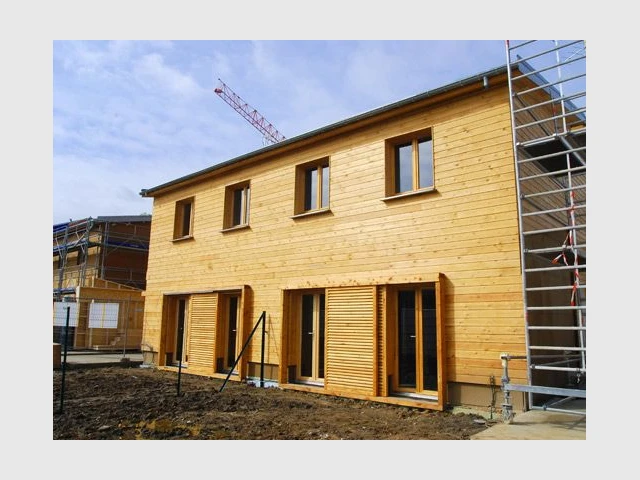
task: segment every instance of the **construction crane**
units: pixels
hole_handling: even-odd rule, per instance
[[[227,86],[222,80],[218,79],[220,83],[218,87],[214,89],[214,92],[242,116],[258,130],[263,134],[263,141],[265,145],[278,143],[286,138],[270,123],[260,114]]]

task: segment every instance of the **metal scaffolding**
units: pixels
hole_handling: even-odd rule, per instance
[[[119,216],[90,218],[53,225],[53,256],[58,265],[54,265],[54,298],[60,300],[64,294],[73,294],[78,286],[85,286],[88,277],[112,281],[116,283],[144,290],[146,270],[139,267],[108,265],[108,257],[116,252],[125,250],[137,252],[141,255],[148,255],[151,216],[145,215],[139,216]],[[130,226],[125,232],[112,229],[114,225],[125,225]],[[74,265],[68,260],[75,259]]]
[[[539,409],[584,415],[586,403],[586,92],[586,42],[581,40],[573,41],[546,40],[518,41],[507,40],[506,49],[518,202],[524,303],[526,355],[503,353],[503,419],[510,421],[513,415],[511,392],[518,391],[527,393],[527,409]],[[527,385],[512,384],[509,375],[509,362],[526,361]]]

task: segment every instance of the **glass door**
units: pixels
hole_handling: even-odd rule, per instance
[[[437,374],[438,368],[436,318],[436,300],[434,288],[417,288],[397,290],[397,321],[396,325],[397,339],[397,353],[396,357],[397,371],[396,389],[400,392],[437,392]]]
[[[183,366],[186,363],[185,346],[187,336],[185,331],[186,321],[185,323],[187,304],[186,299],[181,298],[177,300],[176,321],[176,336],[175,334],[176,342],[174,348],[174,353],[173,364],[178,365],[182,362]]]
[[[224,348],[224,370],[227,372],[233,368],[238,352],[238,339],[237,332],[238,326],[239,308],[240,300],[239,295],[231,295],[227,297],[225,317],[223,322],[224,326],[225,339]]]
[[[402,389],[416,390],[416,375],[417,371],[416,352],[416,325],[415,292],[412,290],[398,291],[398,386]]]
[[[300,324],[300,343],[299,368],[298,379],[307,382],[322,382],[324,378],[325,334],[325,294],[317,293],[311,294],[302,294],[301,299]]]

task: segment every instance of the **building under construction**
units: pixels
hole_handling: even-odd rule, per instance
[[[53,225],[53,264],[54,342],[66,344],[69,348],[82,349],[139,349],[142,328],[143,292],[145,287],[151,220],[151,215],[133,216],[101,216]]]

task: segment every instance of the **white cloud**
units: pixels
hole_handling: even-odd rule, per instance
[[[173,178],[174,175],[183,175],[187,173],[160,158],[154,165],[150,162],[127,161],[117,158],[93,158],[70,155],[54,156],[55,174],[55,187],[53,191],[54,213],[53,223],[59,223],[74,219],[110,215],[135,215],[145,212],[150,213],[152,208],[152,200],[139,196],[141,189],[149,187],[149,181],[154,185],[163,183]]]
[[[204,89],[199,86],[191,76],[182,73],[176,69],[165,64],[163,58],[160,54],[154,53],[143,56],[134,67],[133,72],[135,79],[146,89],[152,90],[157,89],[161,90],[156,94],[160,94],[164,91],[170,94],[175,94],[190,98],[199,96],[204,93]]]
[[[150,47],[154,49],[171,50],[175,48],[175,44],[173,41],[167,40],[152,40],[147,42]]]
[[[135,47],[135,43],[128,41],[115,41],[105,42],[87,41],[88,42],[79,41],[69,42],[57,41],[54,44],[54,58],[62,59],[62,64],[65,69],[79,75],[113,76],[113,72],[127,62]]]
[[[212,63],[211,67],[213,80],[217,82],[218,78],[224,81],[224,79],[231,74],[232,70],[231,62],[228,56],[221,53],[222,52],[214,51],[212,55]]]
[[[379,48],[376,43],[364,42],[348,55],[345,76],[345,86],[359,95],[365,95],[378,102],[384,98],[388,98],[389,94],[397,89],[394,85],[394,81],[402,81],[402,76],[406,75],[406,70],[402,64],[402,57],[394,55]]]
[[[252,41],[251,44],[251,59],[252,63],[249,71],[253,72],[266,83],[274,83],[279,81],[286,77],[286,72],[280,65],[281,60],[279,56],[273,54],[273,48],[277,46],[277,43]]]

